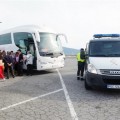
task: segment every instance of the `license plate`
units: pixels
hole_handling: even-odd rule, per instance
[[[116,89],[120,89],[120,85],[107,85],[107,88]]]

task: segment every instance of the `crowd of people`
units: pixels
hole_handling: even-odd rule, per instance
[[[8,78],[12,76],[14,79],[15,77],[16,76],[23,76],[23,63],[25,63],[27,67],[27,71],[26,74],[28,75],[32,75],[33,71],[32,72],[33,68],[33,57],[30,51],[27,51],[27,53],[26,57],[23,57],[23,55],[20,49],[18,51],[17,50],[15,54],[13,51],[7,51],[7,52],[3,50],[2,52],[0,49],[0,80],[3,81],[6,79],[10,79]],[[85,53],[83,48],[81,48],[79,53],[78,53],[76,57],[77,57],[78,65],[77,76],[77,80],[81,80],[79,79],[83,80],[83,75],[85,63]],[[11,72],[11,76],[10,74]]]
[[[6,79],[9,79],[11,77],[15,78],[15,76],[23,76],[23,62],[25,62],[27,67],[27,75],[32,75],[32,69],[33,61],[33,57],[30,51],[27,52],[27,54],[26,58],[24,58],[22,53],[20,49],[14,53],[13,51],[6,51],[8,52],[4,51],[0,51],[0,80],[3,81]]]

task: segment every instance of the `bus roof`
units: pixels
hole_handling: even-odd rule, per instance
[[[32,33],[37,32],[43,32],[56,33],[56,32],[51,29],[44,26],[42,27],[40,27],[36,25],[22,25],[24,26],[19,26],[5,30],[0,32],[0,34],[3,34],[13,32],[28,32]]]

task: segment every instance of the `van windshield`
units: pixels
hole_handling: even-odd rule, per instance
[[[120,57],[120,41],[93,41],[95,42],[91,42],[89,46],[89,55],[95,57]]]

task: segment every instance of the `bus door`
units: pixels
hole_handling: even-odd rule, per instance
[[[31,40],[29,37],[28,39],[28,51],[30,51],[33,56],[33,69],[37,69],[37,62],[36,64],[37,58],[35,45],[33,39]]]
[[[27,53],[27,51],[31,51],[31,52],[33,56],[33,69],[36,69],[37,68],[36,63],[36,51],[34,42],[33,37],[31,33],[23,32],[17,32],[13,34],[14,38],[15,45],[19,48],[24,55],[28,54]]]

